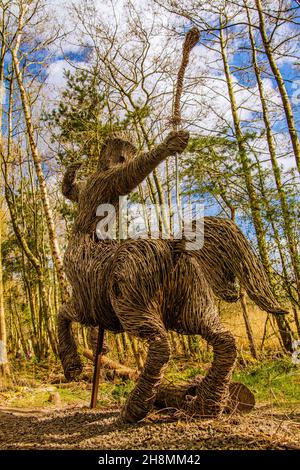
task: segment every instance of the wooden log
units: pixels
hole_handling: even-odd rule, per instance
[[[139,374],[136,370],[125,366],[117,362],[110,359],[106,356],[102,355],[100,359],[100,363],[101,367],[105,370],[109,370],[113,371],[113,375],[118,378],[136,380]],[[90,360],[94,362],[94,355],[90,350],[84,349],[82,352],[83,356]]]
[[[224,411],[231,413],[236,411],[245,413],[250,411],[254,408],[255,404],[255,397],[251,390],[243,384],[238,382],[232,382],[229,387],[230,396]]]
[[[167,384],[163,384],[160,388],[154,405],[158,408],[164,408],[187,409],[186,404],[187,402],[197,396],[197,390],[199,385],[199,381],[181,385]],[[244,385],[238,382],[232,382],[229,387],[229,391],[230,395],[226,405],[225,404],[224,412],[228,413],[239,412],[243,412],[243,413],[251,411],[255,405],[255,398],[252,392]]]

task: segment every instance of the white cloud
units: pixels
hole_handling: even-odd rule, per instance
[[[47,70],[48,74],[47,80],[47,84],[57,90],[60,88],[64,88],[66,81],[64,74],[65,69],[66,70],[73,70],[73,68],[68,61],[64,60],[59,60],[54,62],[49,66]]]

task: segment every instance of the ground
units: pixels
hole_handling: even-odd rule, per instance
[[[180,413],[174,414],[164,411],[154,412],[138,425],[120,426],[117,421],[119,411],[134,383],[129,380],[116,379],[112,381],[102,379],[99,392],[98,408],[94,411],[89,409],[91,386],[90,380],[91,366],[86,364],[84,379],[78,382],[66,383],[63,378],[59,364],[24,363],[15,365],[14,372],[14,383],[6,389],[0,390],[0,449],[151,449],[155,450],[198,449],[300,449],[300,367],[292,364],[290,358],[272,358],[236,368],[235,379],[241,381],[254,392],[257,404],[254,410],[245,415],[224,416],[220,419],[193,419]],[[186,381],[205,371],[209,364],[185,362],[173,362],[167,375],[174,382]]]
[[[300,449],[300,408],[298,413],[287,414],[283,412],[276,413],[267,407],[261,406],[246,416],[224,417],[218,420],[203,420],[161,415],[152,415],[140,424],[120,427],[117,423],[118,409],[107,409],[91,410],[87,408],[75,408],[58,411],[42,410],[38,412],[21,412],[5,410],[0,410],[1,429],[0,434],[0,449],[105,449],[109,450],[132,449],[170,450],[233,449]]]

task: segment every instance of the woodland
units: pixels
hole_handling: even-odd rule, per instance
[[[293,0],[75,0],[0,0],[0,332],[0,449],[74,449],[261,449],[300,449],[300,255],[299,251],[300,113],[300,2]],[[64,199],[61,189],[63,175],[70,164],[82,163],[78,178],[83,180],[95,170],[103,142],[114,131],[130,132],[139,151],[148,151],[161,142],[172,128],[171,118],[177,75],[185,34],[192,27],[198,28],[201,38],[192,50],[184,81],[181,109],[183,129],[191,132],[188,147],[179,158],[169,157],[130,195],[131,203],[171,205],[173,200],[204,205],[204,215],[231,219],[239,226],[262,263],[274,295],[289,314],[273,317],[259,309],[242,289],[236,304],[218,300],[219,317],[237,340],[238,358],[234,377],[252,390],[257,404],[249,414],[224,416],[220,419],[197,420],[180,413],[160,413],[156,410],[138,426],[119,428],[115,423],[118,411],[133,387],[134,380],[143,367],[147,351],[146,345],[125,333],[105,333],[106,349],[102,357],[97,409],[89,409],[93,372],[93,330],[75,323],[73,328],[84,367],[82,375],[69,383],[65,379],[58,355],[57,314],[70,289],[64,272],[63,258],[76,214],[76,205]],[[169,332],[172,355],[167,371],[169,382],[182,383],[206,372],[212,359],[212,350],[201,338]],[[175,215],[170,211],[163,215],[165,224],[172,230]]]

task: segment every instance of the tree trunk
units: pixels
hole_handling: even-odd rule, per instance
[[[23,19],[24,11],[22,11],[19,18],[19,24],[15,47],[11,49],[12,61],[19,89],[21,100],[26,126],[28,138],[36,173],[39,183],[41,193],[41,197],[46,220],[52,256],[60,286],[62,299],[67,299],[68,295],[68,289],[66,280],[64,274],[63,265],[55,229],[54,220],[49,198],[48,190],[43,172],[41,158],[38,151],[34,136],[34,128],[31,117],[30,100],[24,85],[22,73],[20,69],[20,61],[18,57],[18,53],[23,31]]]
[[[4,301],[3,282],[2,259],[2,236],[3,220],[2,203],[1,201],[0,210],[0,383],[2,382],[5,386],[5,383],[10,374],[7,352],[7,337],[5,317]]]
[[[260,205],[255,189],[248,158],[240,121],[238,114],[238,109],[233,87],[232,79],[227,58],[225,41],[223,35],[223,27],[221,23],[220,28],[220,38],[222,58],[227,85],[235,131],[235,134],[237,142],[247,191],[249,199],[250,208],[257,239],[260,255],[265,268],[269,275],[271,274],[271,267],[265,240],[263,223],[261,218]]]
[[[272,270],[267,249],[261,213],[260,203],[258,198],[256,192],[247,155],[247,150],[244,142],[244,138],[238,113],[238,109],[233,87],[232,79],[229,67],[226,50],[226,45],[223,34],[223,24],[220,20],[220,42],[222,58],[227,85],[236,136],[246,187],[249,199],[250,208],[257,239],[260,256],[269,279],[271,285],[273,284],[272,279]],[[292,333],[285,319],[284,319],[276,315],[276,320],[285,349],[290,352],[293,352],[292,343]]]
[[[244,320],[248,339],[251,354],[255,360],[256,359],[259,358],[258,357],[254,339],[254,337],[247,310],[246,296],[244,291],[242,289],[240,296],[241,303],[243,315]]]
[[[290,283],[288,271],[289,271],[289,265],[287,257],[282,246],[282,238],[279,231],[274,219],[271,215],[268,215],[267,220],[269,221],[273,231],[274,240],[277,246],[281,262],[282,269],[284,282],[286,291],[292,303],[299,305],[299,300],[294,297]],[[267,214],[272,214],[272,209],[270,205],[264,181],[264,176],[261,170],[260,162],[258,158],[256,158],[256,163],[257,163],[259,179],[260,189],[261,194],[264,207]]]
[[[0,180],[1,197],[0,202],[0,379],[4,384],[10,373],[8,360],[7,353],[7,337],[5,317],[4,299],[3,282],[2,250],[3,223],[4,219],[4,213],[2,209],[2,174]],[[5,47],[2,41],[0,56],[0,170],[2,166],[2,152],[3,148],[2,133],[2,104],[4,85],[4,69]]]
[[[271,46],[270,41],[267,34],[264,16],[261,4],[261,0],[255,0],[255,2],[259,18],[259,28],[262,40],[267,57],[272,71],[276,80],[282,101],[287,122],[290,136],[294,152],[296,163],[299,172],[300,174],[300,145],[296,129],[294,117],[292,108],[285,85],[282,75],[273,55]]]
[[[260,70],[257,61],[256,47],[252,31],[251,18],[247,7],[247,13],[249,25],[249,35],[252,51],[252,60],[258,86],[262,108],[267,140],[276,187],[278,192],[281,208],[284,225],[285,234],[287,238],[289,251],[295,279],[298,295],[300,295],[300,259],[293,231],[293,222],[281,177],[280,169],[277,160],[276,153],[276,149],[269,116]]]
[[[57,345],[52,333],[49,329],[49,308],[46,290],[45,287],[45,281],[42,267],[38,258],[34,255],[29,247],[25,238],[21,231],[18,223],[17,216],[14,205],[13,201],[11,201],[9,187],[8,189],[7,174],[7,165],[5,168],[5,192],[6,200],[9,210],[12,224],[15,235],[19,245],[21,249],[35,270],[37,275],[41,304],[42,319],[40,319],[40,328],[42,328],[42,323],[44,322],[48,335],[54,354],[57,354]]]

